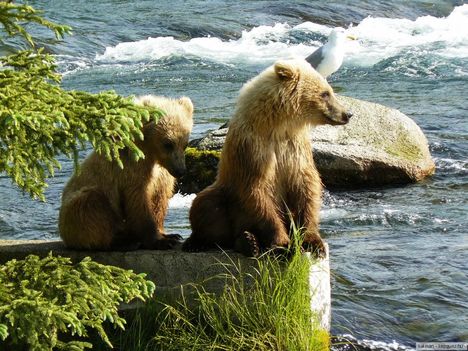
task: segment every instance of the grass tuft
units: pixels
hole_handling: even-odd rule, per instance
[[[182,294],[182,298],[172,303],[152,303],[139,310],[130,327],[114,344],[120,345],[119,350],[172,350],[176,351],[185,350],[268,350],[309,351],[328,350],[330,345],[328,332],[322,329],[310,309],[310,295],[308,283],[310,263],[310,258],[302,254],[300,248],[300,239],[296,239],[292,246],[288,261],[270,254],[263,255],[245,269],[239,264],[232,260],[228,263],[222,263],[226,272],[212,278],[222,280],[224,288],[216,294],[207,291],[204,284],[191,286],[185,289],[191,291]]]

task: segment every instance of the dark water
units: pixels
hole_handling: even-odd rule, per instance
[[[122,94],[154,94],[191,97],[196,107],[194,138],[225,122],[232,113],[237,93],[242,84],[278,58],[308,54],[324,40],[331,27],[353,25],[352,31],[359,37],[359,42],[350,43],[343,67],[329,80],[342,94],[380,103],[397,108],[415,120],[426,134],[438,169],[435,176],[421,183],[402,187],[331,193],[326,192],[322,223],[323,235],[331,246],[333,277],[333,333],[339,335],[350,334],[366,346],[387,349],[414,347],[416,341],[468,341],[468,238],[467,234],[468,146],[468,6],[459,1],[288,1],[174,1],[168,2],[103,0],[98,2],[62,0],[58,1],[30,1],[32,5],[46,10],[49,18],[73,26],[75,34],[58,44],[39,29],[37,33],[48,50],[58,55],[65,88],[93,91],[113,89]],[[0,176],[0,238],[57,238],[57,216],[62,188],[72,169],[71,163],[65,160],[63,169],[50,183],[46,203],[34,202],[17,191],[7,178]],[[170,231],[189,234],[187,211],[193,196],[175,195],[166,224]]]

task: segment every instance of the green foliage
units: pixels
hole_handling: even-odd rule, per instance
[[[47,20],[42,17],[42,11],[39,11],[28,5],[20,4],[15,4],[10,1],[0,1],[0,22],[9,36],[19,35],[25,39],[30,46],[35,46],[33,37],[29,34],[21,23],[23,22],[30,23],[34,23],[48,28],[54,32],[57,39],[62,38],[66,33],[70,33],[71,29],[69,26],[56,24]]]
[[[118,313],[118,306],[122,303],[127,303],[135,299],[145,300],[153,294],[155,288],[153,283],[144,279],[145,275],[115,267],[103,265],[86,258],[76,265],[71,264],[70,258],[56,257],[51,254],[42,259],[32,254],[23,260],[12,260],[0,267],[0,339],[10,346],[18,348],[25,347],[30,351],[59,350],[80,350],[93,347],[90,343],[83,340],[91,329],[95,330],[103,341],[112,347],[102,323],[106,320],[115,327],[124,328],[125,321]]]
[[[6,172],[19,187],[27,191],[33,196],[41,197],[46,185],[44,181],[46,177],[54,175],[54,168],[61,166],[55,158],[62,153],[73,158],[86,141],[90,142],[97,152],[103,153],[109,159],[115,159],[122,166],[119,157],[119,151],[126,147],[132,151],[136,159],[143,158],[143,154],[134,143],[135,138],[142,139],[141,129],[143,122],[150,120],[150,113],[147,109],[135,106],[129,98],[123,98],[112,92],[93,94],[77,91],[66,91],[50,81],[59,81],[59,77],[56,73],[52,57],[40,51],[27,51],[1,58],[0,62],[13,69],[6,69],[0,72],[0,172]],[[153,117],[157,116],[157,111],[152,110]]]
[[[239,274],[233,275],[228,274],[222,278],[229,280],[221,296],[207,293],[201,286],[197,291],[198,309],[193,309],[186,303],[166,307],[164,320],[153,341],[155,350],[254,350],[310,350],[328,350],[328,334],[317,326],[312,327],[311,322],[313,318],[310,309],[310,302],[308,280],[309,259],[299,254],[294,256],[291,262],[285,267],[283,262],[268,255],[258,261],[258,270],[251,274],[252,285],[245,284],[244,274],[238,265]]]
[[[44,200],[44,192],[47,178],[54,175],[54,170],[61,167],[56,157],[63,154],[78,161],[78,152],[89,141],[98,153],[104,154],[109,160],[114,160],[123,168],[119,152],[126,147],[137,161],[145,156],[134,142],[143,138],[141,130],[143,122],[160,117],[160,112],[155,109],[141,107],[134,105],[131,98],[124,98],[111,91],[94,94],[78,91],[65,91],[59,85],[61,77],[56,71],[54,58],[40,49],[31,49],[0,58],[0,173],[5,172],[22,189],[32,196]],[[18,21],[35,22],[53,30],[58,38],[69,31],[69,27],[55,24],[42,18],[39,13],[29,6],[0,2],[0,21],[8,35],[21,35],[31,46],[35,42]]]
[[[224,286],[222,292],[215,294],[208,292],[202,284],[184,288],[187,291],[194,287],[193,296],[187,294],[175,302],[163,304],[161,312],[161,303],[146,305],[133,320],[130,328],[113,339],[120,349],[130,351],[144,351],[157,350],[172,351],[189,350],[196,351],[233,350],[322,351],[329,350],[329,333],[321,327],[310,309],[310,293],[308,284],[310,264],[310,257],[301,253],[300,239],[297,239],[290,250],[288,263],[282,258],[268,254],[252,261],[252,266],[257,269],[248,269],[233,261],[227,264],[222,264],[226,273],[212,278],[221,281]]]

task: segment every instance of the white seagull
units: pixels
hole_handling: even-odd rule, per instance
[[[327,43],[317,49],[305,59],[325,78],[326,78],[339,69],[343,61],[345,50],[346,38],[354,40],[357,38],[351,35],[346,35],[346,30],[340,26],[332,30],[328,38]]]

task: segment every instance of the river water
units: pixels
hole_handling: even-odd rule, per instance
[[[102,0],[98,2],[81,0],[34,1],[30,4],[45,10],[48,18],[73,26],[73,35],[56,44],[41,29],[33,29],[47,49],[56,55],[65,88],[95,92],[112,89],[123,95],[151,93],[172,96],[189,96],[196,106],[193,139],[226,122],[232,113],[238,91],[244,82],[278,59],[294,55],[305,57],[324,41],[332,26],[352,26],[352,31],[360,40],[349,43],[343,67],[328,80],[342,94],[387,105],[398,109],[416,121],[426,134],[437,168],[435,176],[418,184],[399,187],[325,193],[322,214],[322,231],[331,248],[333,314],[332,331],[334,335],[351,335],[365,347],[381,349],[415,348],[415,341],[468,341],[468,238],[467,234],[468,146],[468,5],[460,1],[277,1],[196,1]],[[73,168],[71,161],[63,160],[63,169],[50,182],[46,203],[35,202],[20,193],[4,175],[0,175],[0,238],[36,239],[57,237],[57,218],[61,191]],[[187,214],[193,195],[177,195],[172,199],[166,226],[169,232],[190,234]]]

